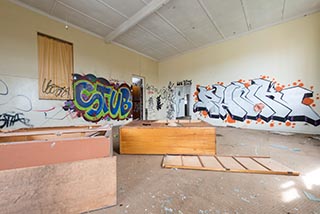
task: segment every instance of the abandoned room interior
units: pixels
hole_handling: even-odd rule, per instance
[[[320,0],[0,0],[0,214],[77,214],[81,213],[104,214],[248,214],[266,213],[277,214],[320,214]]]

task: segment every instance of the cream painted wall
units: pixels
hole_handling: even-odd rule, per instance
[[[133,74],[145,77],[146,83],[150,84],[157,85],[158,75],[158,63],[148,58],[112,44],[106,44],[103,40],[78,30],[71,27],[67,30],[64,28],[64,24],[11,3],[7,1],[0,1],[0,27],[1,31],[0,38],[0,80],[4,81],[0,83],[0,114],[10,111],[19,112],[18,106],[29,105],[30,100],[32,105],[32,110],[28,112],[22,112],[26,118],[30,119],[30,125],[39,126],[72,125],[88,123],[82,119],[74,119],[67,117],[61,121],[56,118],[63,118],[67,113],[60,109],[63,105],[63,101],[47,101],[38,99],[38,86],[37,37],[37,32],[44,33],[73,43],[74,49],[74,72],[82,74],[91,74],[108,79],[114,79],[131,84],[131,78]],[[35,110],[47,109],[54,107],[56,110],[48,112],[47,118],[42,114]],[[19,121],[11,128],[24,127]],[[6,89],[6,84],[9,90],[7,95],[1,95]],[[47,119],[54,116],[55,119]]]
[[[233,81],[241,79],[248,80],[258,78],[262,75],[268,76],[287,86],[295,81],[300,80],[304,83],[304,87],[310,89],[310,86],[314,86],[313,93],[316,106],[312,108],[319,114],[320,101],[316,99],[320,92],[320,12],[309,16],[278,25],[231,40],[169,59],[159,63],[159,84],[165,86],[170,81],[178,81],[189,79],[193,80],[193,91],[197,84],[208,86],[222,81],[226,86]],[[294,132],[313,133],[320,134],[320,126],[315,126],[301,122],[296,122],[295,127],[276,124],[272,129],[269,123],[262,124],[239,122],[228,124],[219,119],[213,119],[205,118],[205,120],[215,125],[230,125],[238,127],[269,130]],[[195,113],[193,117],[199,117]],[[161,115],[164,119],[165,114]]]

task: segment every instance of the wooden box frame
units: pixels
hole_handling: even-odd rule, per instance
[[[113,154],[111,127],[74,126],[76,127],[54,127],[23,129],[12,131],[4,131],[0,132],[0,190],[0,210],[6,213],[80,213],[116,205],[117,201],[116,172],[116,158]]]
[[[178,121],[133,121],[125,125],[120,128],[120,153],[123,154],[184,154],[207,155],[214,155],[216,152],[216,132],[214,127],[202,121],[185,121],[182,120]]]

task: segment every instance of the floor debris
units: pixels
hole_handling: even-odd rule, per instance
[[[271,132],[271,133],[279,135],[288,136],[294,135],[294,133],[284,132]]]
[[[286,146],[275,144],[271,144],[272,147],[285,150],[288,150],[288,147]]]
[[[247,199],[243,197],[241,197],[241,200],[246,202],[249,203],[251,202]]]
[[[303,191],[306,196],[308,199],[313,201],[320,202],[320,198],[318,198],[312,194],[308,192],[304,191]]]
[[[299,148],[293,148],[289,150],[292,150],[290,151],[296,152],[300,152],[302,150]]]
[[[173,209],[171,208],[164,207],[165,213],[166,214],[173,213]]]
[[[311,138],[316,140],[320,140],[320,136],[312,136]]]
[[[289,150],[295,152],[299,152],[302,150],[299,148],[290,148],[286,146],[282,145],[275,144],[271,144],[270,146],[276,148],[284,150]]]

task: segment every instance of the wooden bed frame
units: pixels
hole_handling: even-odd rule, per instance
[[[120,128],[120,154],[182,154],[207,155],[214,155],[216,152],[216,133],[214,127],[202,121],[179,120],[173,121],[145,121],[133,121],[125,125]]]

